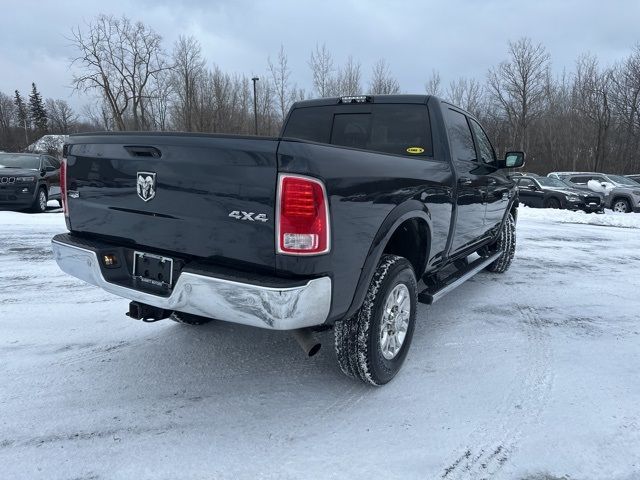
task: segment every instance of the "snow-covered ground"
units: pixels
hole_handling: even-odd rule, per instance
[[[640,215],[594,215],[522,208],[518,226],[518,248],[512,268],[504,275],[482,273],[430,308],[421,305],[414,342],[403,371],[390,385],[374,390],[341,376],[336,365],[329,332],[319,356],[305,359],[292,339],[283,334],[222,323],[192,328],[167,321],[151,324],[133,321],[124,315],[128,303],[60,273],[51,257],[50,236],[65,229],[61,213],[33,215],[0,211],[0,477],[10,479],[319,479],[323,478],[456,479],[640,479]]]

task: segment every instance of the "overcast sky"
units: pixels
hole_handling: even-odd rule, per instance
[[[505,0],[377,1],[351,0],[296,1],[200,0],[173,1],[163,0],[20,0],[0,0],[1,23],[0,36],[0,91],[11,93],[17,88],[25,95],[34,80],[44,97],[65,98],[76,107],[88,100],[72,94],[69,61],[74,52],[66,39],[72,27],[81,25],[100,13],[123,15],[144,22],[162,35],[167,51],[180,34],[193,35],[201,42],[208,65],[215,63],[229,73],[265,74],[268,55],[276,56],[281,44],[285,47],[293,73],[292,78],[299,86],[311,92],[311,77],[307,62],[314,45],[325,43],[339,66],[351,54],[361,62],[366,84],[372,65],[382,56],[388,61],[404,92],[423,93],[425,82],[435,68],[446,82],[460,76],[484,79],[487,69],[505,58],[508,41],[527,36],[545,45],[551,55],[553,71],[572,70],[576,56],[584,52],[596,54],[603,64],[611,64],[625,56],[640,39],[640,0],[557,0],[509,1]]]

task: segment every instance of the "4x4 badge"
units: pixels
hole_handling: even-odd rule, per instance
[[[137,172],[137,193],[140,198],[145,202],[149,201],[155,197],[156,191],[156,173],[152,172]]]

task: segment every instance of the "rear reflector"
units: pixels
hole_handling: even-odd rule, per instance
[[[314,255],[326,253],[330,250],[328,201],[325,188],[322,182],[317,179],[296,175],[282,174],[279,178],[277,213],[277,253],[296,255]]]

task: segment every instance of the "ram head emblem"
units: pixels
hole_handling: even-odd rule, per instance
[[[156,173],[150,172],[137,172],[137,194],[142,200],[146,202],[154,198],[156,193]]]

